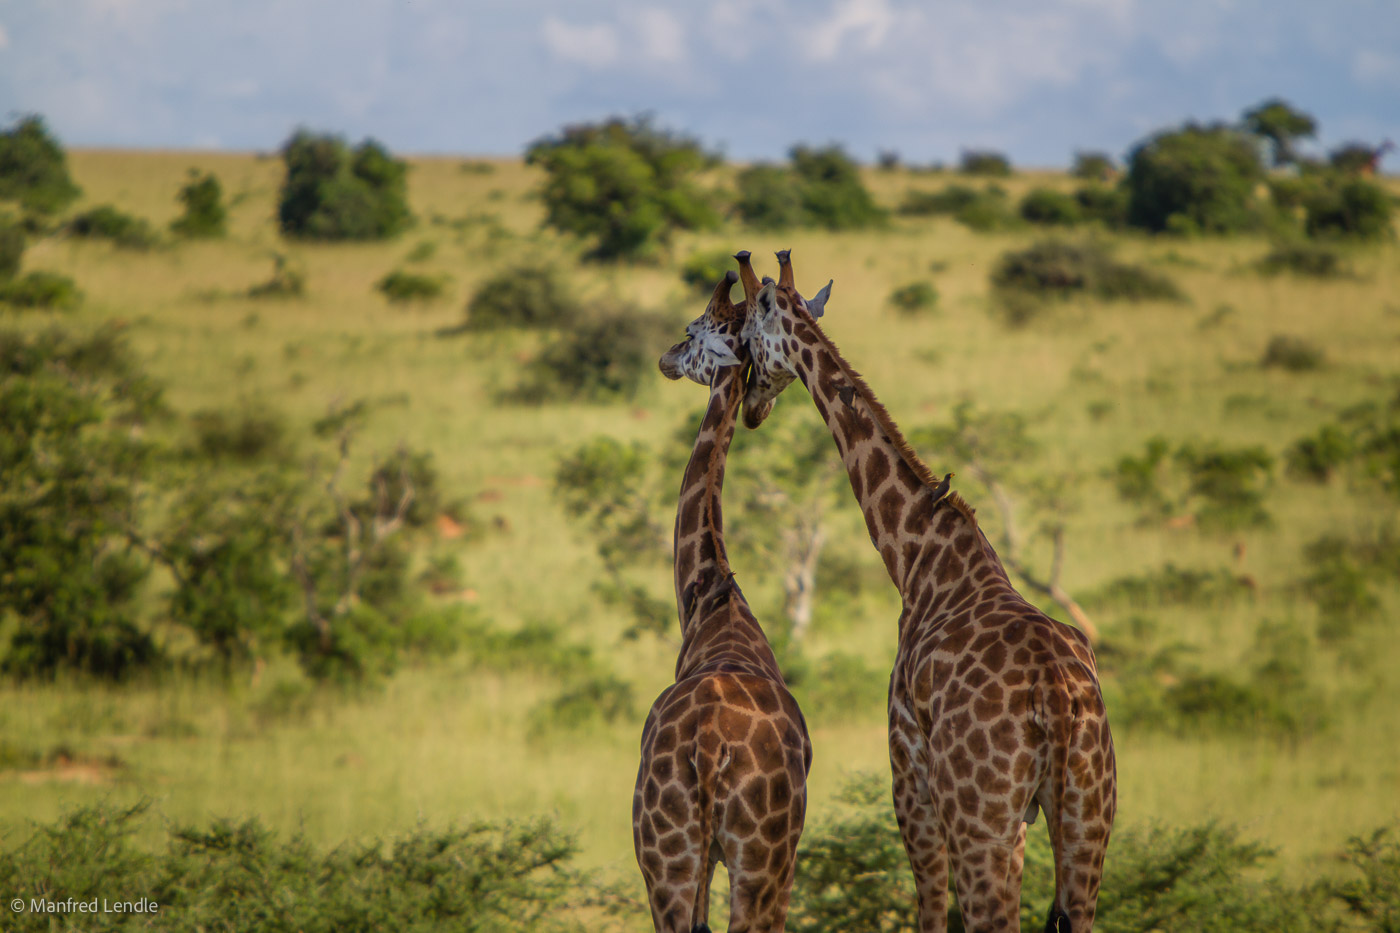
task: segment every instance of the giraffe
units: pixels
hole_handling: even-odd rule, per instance
[[[716,864],[724,861],[730,876],[730,932],[781,933],[785,924],[797,846],[804,823],[811,748],[804,717],[785,685],[770,645],[735,581],[727,559],[722,530],[721,498],[726,456],[736,427],[748,361],[741,337],[744,312],[728,299],[737,276],[731,271],[718,285],[703,315],[687,327],[687,337],[661,357],[660,370],[672,380],[685,376],[710,387],[710,399],[682,483],[674,535],[674,581],[682,635],[674,682],[656,699],[645,722],[633,808],[634,849],[647,887],[655,930],[670,933],[708,932],[709,891]]]
[[[1078,933],[1092,929],[1104,857],[1116,805],[1116,769],[1112,742],[1089,640],[1079,631],[1046,616],[1018,594],[968,504],[950,489],[951,474],[937,480],[912,451],[886,410],[818,325],[832,284],[809,302],[796,291],[788,251],[782,251],[778,282],[761,285],[747,259],[740,259],[741,278],[756,294],[743,331],[753,361],[744,407],[744,424],[757,428],[786,384],[800,379],[833,435],[871,539],[902,599],[896,658],[888,689],[889,745],[896,814],[916,882],[920,931],[945,931],[949,865],[966,930],[1019,930],[1019,894],[1026,828],[1043,808],[1054,852],[1056,891],[1045,930]]]

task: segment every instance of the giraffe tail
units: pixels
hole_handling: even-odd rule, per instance
[[[692,762],[695,768],[697,781],[696,814],[700,831],[698,846],[701,870],[691,929],[691,933],[711,933],[706,921],[709,905],[710,855],[714,842],[717,817],[715,802],[720,790],[724,771],[730,763],[731,753],[725,744],[713,719],[705,718],[699,726]]]
[[[1092,927],[1108,834],[1104,820],[1111,827],[1113,805],[1111,789],[1106,789],[1100,773],[1104,767],[1113,768],[1111,739],[1106,749],[1101,745],[1108,732],[1102,700],[1091,675],[1087,681],[1074,670],[1055,663],[1050,678],[1038,688],[1038,717],[1049,744],[1048,773],[1038,795],[1046,816],[1054,856],[1055,894],[1045,927],[1046,933],[1075,933]]]

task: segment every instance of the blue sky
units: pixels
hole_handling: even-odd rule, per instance
[[[1102,149],[1119,156],[1150,131],[1187,120],[1235,119],[1247,107],[1277,94],[1316,116],[1322,129],[1314,152],[1350,140],[1400,139],[1400,3],[1393,0],[951,0],[711,0],[701,3],[576,0],[0,0],[0,98],[7,116],[39,111],[66,145],[271,150],[300,125],[357,139],[369,135],[402,153],[519,154],[528,142],[569,122],[650,111],[663,126],[687,131],[734,159],[781,158],[792,144],[839,142],[860,159],[893,149],[910,162],[954,161],[962,148],[996,148],[1023,165],[1065,165],[1077,149]]]

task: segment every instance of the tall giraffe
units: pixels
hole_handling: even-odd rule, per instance
[[[871,539],[902,599],[896,658],[888,692],[889,745],[897,819],[916,882],[920,931],[945,931],[949,861],[965,926],[973,931],[1019,929],[1019,894],[1026,827],[1044,809],[1054,852],[1056,891],[1046,928],[1056,933],[1092,930],[1103,860],[1116,806],[1116,771],[1113,746],[1089,641],[1081,632],[1049,618],[1018,594],[968,505],[918,459],[873,393],[818,325],[831,284],[811,303],[796,291],[788,252],[782,251],[779,281],[759,287],[744,330],[753,363],[744,409],[745,425],[757,428],[786,384],[801,379],[834,437]],[[760,286],[749,262],[741,260],[741,278],[750,288]]]
[[[734,579],[723,540],[721,498],[727,452],[736,427],[748,362],[741,335],[745,312],[731,303],[728,293],[738,277],[731,271],[717,287],[703,315],[687,327],[687,338],[662,356],[659,368],[669,379],[687,377],[710,387],[709,401],[681,487],[674,539],[674,579],[682,636],[674,683],[654,702],[643,729],[640,764],[633,802],[634,847],[647,886],[655,930],[671,933],[708,932],[709,890],[717,862],[726,864],[731,884],[730,932],[781,933],[785,924],[797,846],[804,823],[811,750],[804,717],[786,687],[768,641]]]

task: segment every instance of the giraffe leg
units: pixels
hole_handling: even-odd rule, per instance
[[[1045,929],[1054,933],[1078,933],[1092,929],[1107,846],[1116,808],[1116,772],[1112,742],[1101,709],[1091,711],[1076,725],[1062,745],[1052,753],[1050,778],[1042,787],[1040,797],[1054,850],[1056,891]]]
[[[953,835],[950,840],[958,905],[967,933],[985,933],[1020,930],[1020,887],[1025,834],[1024,823],[1006,840]]]
[[[895,765],[893,786],[895,811],[903,843],[914,876],[918,903],[919,933],[944,933],[947,928],[948,858],[945,836],[925,785],[918,781],[911,769],[899,767],[901,756],[892,754],[892,761]]]

